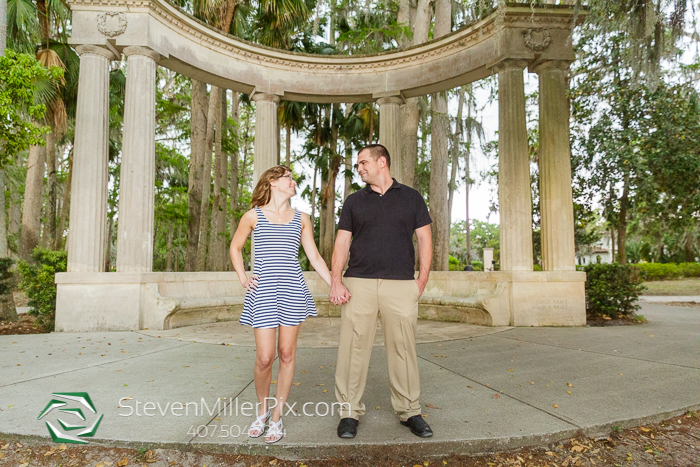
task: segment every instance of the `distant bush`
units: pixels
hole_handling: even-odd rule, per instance
[[[534,264],[533,267],[533,271],[541,271],[543,270],[541,266],[537,264]]]
[[[22,260],[17,263],[21,279],[18,287],[25,292],[29,299],[28,304],[31,308],[29,314],[36,316],[38,324],[47,330],[53,330],[54,326],[56,303],[56,286],[54,282],[55,272],[66,272],[67,262],[67,255],[65,251],[54,251],[37,247],[32,254],[32,259],[38,264],[32,264]]]
[[[483,262],[481,261],[472,261],[471,264],[473,267],[475,271],[483,271],[484,269]]]
[[[452,271],[459,271],[463,270],[463,266],[460,263],[458,259],[451,255],[449,255],[449,270]]]
[[[610,317],[614,319],[622,317],[630,317],[640,308],[637,303],[639,294],[645,288],[641,284],[643,280],[641,277],[639,268],[634,265],[623,265],[616,263],[610,264],[592,264],[583,268],[587,275],[586,286],[586,310],[588,318]]]
[[[671,263],[641,263],[635,265],[639,270],[642,278],[647,281],[664,280],[670,280],[679,279],[685,277],[700,277],[700,263],[683,263],[679,264]]]

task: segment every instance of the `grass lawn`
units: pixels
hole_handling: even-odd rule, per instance
[[[653,281],[645,282],[642,284],[648,288],[641,295],[664,295],[668,296],[675,295],[681,296],[688,295],[700,295],[700,279],[690,278],[686,279],[663,281]]]

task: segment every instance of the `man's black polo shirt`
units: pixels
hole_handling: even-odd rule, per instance
[[[338,229],[352,232],[353,238],[350,249],[349,266],[344,277],[402,280],[414,279],[415,263],[415,253],[412,239],[415,230],[432,222],[425,202],[418,191],[405,185],[399,184],[395,179],[392,185],[383,196],[368,185],[363,189],[348,196],[342,208]]]

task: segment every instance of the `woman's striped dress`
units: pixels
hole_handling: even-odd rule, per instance
[[[297,210],[292,221],[286,224],[274,224],[269,222],[261,210],[255,207],[258,220],[253,232],[254,240],[254,262],[253,273],[258,276],[258,287],[246,293],[240,323],[257,328],[276,328],[280,326],[294,326],[300,324],[309,316],[317,316],[315,305],[304,279],[298,259],[298,253],[302,229],[300,212]]]

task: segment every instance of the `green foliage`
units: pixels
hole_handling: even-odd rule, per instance
[[[642,263],[634,265],[639,269],[641,277],[645,280],[649,281],[660,280],[666,280],[679,279],[685,277],[700,277],[700,263],[683,263],[679,264],[669,263]]]
[[[637,302],[639,294],[645,288],[641,284],[643,279],[639,273],[639,269],[632,265],[623,265],[616,263],[609,264],[592,264],[583,268],[587,275],[586,288],[586,311],[589,318],[609,317],[614,319],[622,317],[630,317],[640,308]]]
[[[451,255],[449,255],[449,270],[452,271],[459,271],[463,270],[464,267],[461,265],[459,260]]]
[[[67,267],[67,254],[64,250],[54,251],[37,247],[32,254],[32,259],[36,264],[31,263],[21,260],[17,263],[21,279],[18,287],[25,292],[29,298],[30,314],[36,316],[38,324],[51,331],[54,326],[56,303],[56,286],[54,282],[55,274],[59,272],[65,272]]]
[[[26,149],[31,145],[41,145],[46,144],[42,136],[49,131],[49,127],[35,126],[30,120],[41,120],[47,111],[45,105],[35,103],[35,92],[40,81],[52,81],[60,79],[63,72],[59,67],[44,68],[32,55],[17,53],[7,48],[4,56],[0,56],[0,167],[4,167],[9,157]]]

